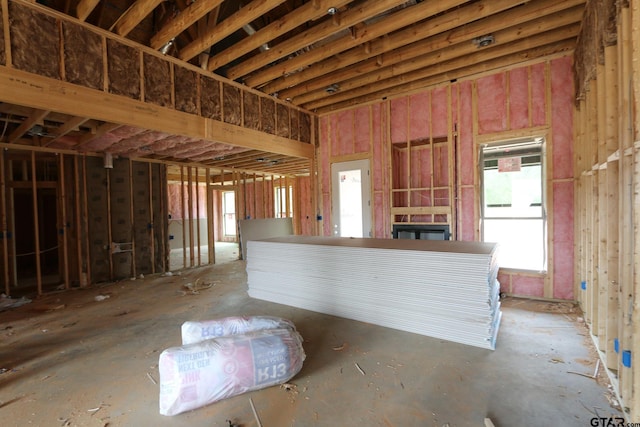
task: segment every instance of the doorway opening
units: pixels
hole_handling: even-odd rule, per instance
[[[339,237],[372,237],[371,227],[370,179],[369,160],[366,159],[332,164],[332,213],[333,235]]]

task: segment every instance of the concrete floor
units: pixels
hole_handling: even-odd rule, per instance
[[[249,401],[251,397],[264,427],[299,426],[483,426],[484,417],[490,417],[496,426],[588,426],[592,417],[620,416],[611,405],[607,379],[601,368],[596,380],[569,372],[593,374],[597,358],[587,331],[573,305],[510,299],[503,301],[503,319],[495,352],[248,298],[243,260],[183,271],[181,275],[157,276],[49,295],[24,306],[0,313],[0,417],[2,426],[228,426],[227,419],[244,427],[257,425]],[[158,414],[158,355],[166,348],[180,344],[180,327],[183,321],[256,314],[276,315],[291,319],[305,339],[306,360],[300,373],[292,379],[293,391],[276,386],[223,400],[205,407],[170,418]],[[193,293],[184,286],[198,280],[200,285],[212,283],[212,287]],[[95,296],[109,296],[97,302]]]
[[[239,259],[239,244],[232,242],[215,242],[215,265],[237,260]],[[169,256],[169,265],[170,271],[175,271],[185,269],[185,251],[181,248],[176,249],[171,249]],[[203,244],[200,248],[200,266],[208,263],[208,246]],[[190,249],[187,247],[186,254],[186,263],[188,269],[190,266]],[[194,250],[194,266],[198,266],[198,259],[197,246]]]

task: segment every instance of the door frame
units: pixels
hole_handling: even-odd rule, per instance
[[[371,185],[370,160],[367,158],[363,159],[331,163],[331,212],[332,236],[339,236],[340,222],[340,208],[338,187],[339,187],[339,171],[361,170],[362,213],[363,227],[363,237],[372,237],[373,233],[372,226],[373,222],[373,218],[371,206]]]

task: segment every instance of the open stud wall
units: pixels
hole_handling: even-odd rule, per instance
[[[576,294],[595,343],[627,413],[634,422],[640,419],[640,379],[638,341],[640,337],[640,278],[638,241],[640,228],[639,192],[640,188],[640,164],[638,157],[640,146],[640,65],[637,59],[640,52],[640,1],[593,1],[588,3],[583,28],[576,53],[575,153],[574,168],[576,194],[575,209],[576,226],[575,255]]]
[[[573,156],[573,110],[572,57],[567,54],[559,54],[543,60],[528,61],[519,65],[484,73],[460,81],[425,89],[369,105],[322,116],[319,121],[320,143],[318,150],[319,200],[322,204],[323,222],[322,233],[327,237],[331,232],[331,185],[330,172],[332,163],[369,158],[371,166],[372,209],[373,237],[390,238],[393,223],[403,222],[449,224],[453,240],[476,241],[480,239],[480,183],[478,159],[481,144],[527,137],[545,137],[547,152],[547,225],[548,269],[544,272],[529,272],[501,269],[499,277],[503,291],[512,295],[567,300],[574,299],[573,209],[574,197],[572,160]]]

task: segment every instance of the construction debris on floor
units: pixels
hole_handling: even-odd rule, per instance
[[[372,239],[296,236],[288,236],[248,242],[247,268],[249,293],[251,297],[402,330],[483,348],[494,350],[501,316],[497,275],[496,244],[490,243],[451,241]]]
[[[573,304],[508,298],[501,300],[502,317],[498,347],[493,351],[248,297],[246,267],[243,261],[236,262],[183,271],[181,275],[147,275],[141,280],[128,280],[44,296],[27,305],[0,312],[0,410],[3,427],[44,426],[75,426],[120,427],[137,426],[208,427],[251,426],[278,426],[409,426],[442,427],[481,426],[487,417],[497,426],[587,426],[594,417],[621,417],[605,369],[596,370],[598,355],[579,309]],[[259,315],[277,316],[291,321],[304,339],[305,359],[300,373],[285,383],[238,395],[169,418],[159,413],[159,355],[163,350],[180,344],[182,322]],[[218,282],[197,294],[182,295],[183,286],[200,278],[203,283]],[[110,295],[107,300],[95,302],[96,295]]]

